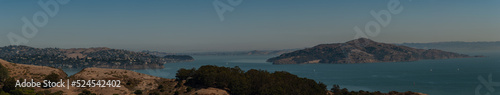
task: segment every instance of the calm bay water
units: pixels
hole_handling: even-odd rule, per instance
[[[385,92],[392,91],[410,91],[426,93],[432,95],[475,95],[477,85],[482,85],[478,79],[481,76],[488,80],[488,74],[492,74],[492,78],[493,82],[500,82],[500,52],[489,52],[487,53],[467,53],[475,55],[479,54],[488,57],[474,58],[448,59],[440,60],[425,60],[410,62],[395,62],[373,63],[351,64],[302,64],[280,65],[273,65],[264,60],[275,56],[193,56],[196,60],[192,62],[176,63],[171,63],[165,64],[165,69],[134,70],[134,71],[164,78],[175,78],[176,71],[181,68],[197,68],[204,65],[213,65],[230,67],[239,66],[242,70],[259,69],[271,71],[287,71],[300,77],[304,77],[325,83],[330,89],[333,84],[338,84],[342,87],[352,90],[379,91]],[[70,75],[77,73],[80,69],[62,69]],[[500,95],[500,87],[493,87],[497,90],[490,95]],[[484,87],[478,91],[483,95],[489,91]]]

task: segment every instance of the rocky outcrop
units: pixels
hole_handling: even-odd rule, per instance
[[[442,59],[457,58],[461,58],[472,57],[467,55],[450,52],[434,49],[417,49],[405,46],[401,46],[392,44],[382,43],[376,42],[369,39],[363,38],[352,40],[345,43],[323,44],[318,45],[313,47],[295,51],[293,52],[283,54],[277,57],[271,58],[266,61],[271,62],[274,64],[299,64],[322,63],[361,63],[384,62],[391,62],[410,61],[414,61],[424,59]]]

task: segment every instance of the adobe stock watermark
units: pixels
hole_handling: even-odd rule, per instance
[[[42,10],[35,12],[31,18],[31,19],[28,18],[24,16],[20,19],[24,23],[21,29],[21,35],[15,34],[17,33],[10,32],[6,35],[9,40],[11,45],[16,45],[27,44],[31,38],[35,37],[39,31],[38,29],[43,27],[47,25],[49,21],[49,17],[51,18],[55,17],[58,13],[60,9],[60,5],[64,5],[68,3],[69,3],[70,0],[40,0],[37,2],[40,7]]]
[[[480,84],[477,85],[475,89],[475,95],[492,95],[492,93],[495,93],[495,87],[500,87],[500,82],[493,82],[492,75],[491,73],[489,74],[487,79],[486,80],[483,76],[479,75],[477,79],[479,80]],[[487,92],[485,94],[481,94],[481,91],[484,87]]]
[[[224,21],[224,13],[228,12],[227,11],[231,12],[235,10],[235,8],[233,8],[239,5],[244,1],[242,0],[225,0],[228,2],[226,3],[225,3],[220,0],[214,0],[213,3],[212,3],[219,18],[221,22]]]

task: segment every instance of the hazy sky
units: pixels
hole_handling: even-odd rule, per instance
[[[232,7],[233,11],[224,13],[224,22],[219,17],[212,3],[217,0],[84,0],[73,0],[65,4],[59,4],[59,11],[53,16],[48,16],[47,23],[39,27],[35,26],[38,30],[37,34],[32,36],[25,45],[36,47],[56,47],[65,48],[88,47],[107,47],[134,50],[151,50],[171,52],[237,51],[242,50],[262,50],[302,48],[324,43],[338,43],[354,39],[356,33],[352,27],[358,26],[364,29],[366,23],[376,19],[370,14],[372,10],[376,12],[388,9],[387,5],[390,0],[244,0],[238,5],[232,6],[225,0],[218,0]],[[400,0],[403,10],[398,14],[391,14],[391,22],[385,27],[381,27],[380,34],[368,37],[376,41],[393,43],[412,42],[465,41],[500,41],[500,0]],[[0,0],[0,46],[11,45],[7,35],[11,33],[26,38],[22,32],[24,23],[21,18],[26,17],[29,21],[33,21],[33,16],[38,12],[49,14],[38,4],[39,0]],[[39,22],[43,22],[43,18],[38,15]],[[40,0],[42,2],[53,0]]]

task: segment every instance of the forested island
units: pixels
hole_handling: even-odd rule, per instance
[[[299,64],[322,63],[331,63],[335,64],[342,63],[362,63],[385,62],[392,62],[413,61],[425,59],[438,59],[461,58],[475,57],[477,56],[472,56],[450,52],[434,49],[418,49],[405,46],[383,43],[376,42],[372,40],[364,38],[360,38],[358,39],[352,40],[345,43],[321,44],[313,47],[295,51],[293,52],[283,54],[279,56],[268,59],[267,61],[276,64]]]

